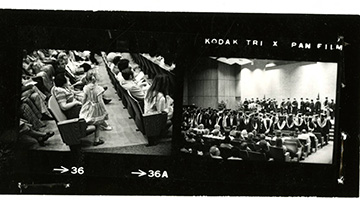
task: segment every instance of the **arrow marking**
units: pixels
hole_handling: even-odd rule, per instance
[[[66,168],[62,166],[61,165],[61,169],[57,168],[54,168],[53,171],[60,171],[60,173],[64,173],[69,171],[70,170]]]
[[[139,169],[138,172],[131,172],[131,174],[139,175],[137,176],[140,177],[146,175],[147,173]]]

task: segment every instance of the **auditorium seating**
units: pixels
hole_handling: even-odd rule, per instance
[[[96,131],[94,130],[96,129],[94,125],[87,125],[84,119],[74,118],[75,119],[70,119],[68,120],[60,108],[60,107],[53,94],[49,99],[48,102],[48,107],[51,113],[55,120],[63,142],[71,147],[71,146],[80,144],[80,139]]]
[[[151,114],[152,115],[144,114],[143,108],[143,104],[141,103],[132,96],[131,93],[122,87],[116,78],[113,72],[110,70],[109,65],[104,55],[103,60],[105,64],[108,74],[115,89],[125,108],[126,108],[131,119],[133,119],[136,125],[138,131],[141,131],[145,135],[146,135],[149,141],[156,137],[160,136],[164,130],[166,126],[167,120],[167,113]],[[152,71],[144,67],[145,70],[142,69],[146,75],[146,72],[151,73],[156,73],[155,69]],[[131,54],[136,57],[137,54]],[[157,74],[152,74],[153,77]]]

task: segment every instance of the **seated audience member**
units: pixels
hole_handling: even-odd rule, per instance
[[[260,141],[256,144],[259,145],[260,149],[259,152],[264,153],[265,153],[265,154],[267,157],[268,158],[270,157],[269,152],[270,154],[270,145],[265,139],[265,137],[266,139],[265,134],[260,134]]]
[[[303,150],[305,154],[305,150],[306,151],[306,155],[308,155],[310,153],[311,149],[311,141],[310,136],[304,128],[301,133],[298,135],[298,139],[300,140],[304,140],[305,142],[304,146],[305,146],[307,147]]]
[[[118,65],[119,61],[121,60],[121,56],[115,56],[111,62],[110,63],[109,67],[112,72],[114,68],[114,67]]]
[[[248,139],[247,137],[246,142],[249,148],[253,151],[255,151],[255,144],[256,142],[252,139],[254,138],[254,134],[251,132],[249,133],[248,134]]]
[[[45,133],[38,131],[34,130],[31,124],[30,124],[25,120],[20,118],[20,132],[19,130],[20,135],[27,135],[33,138],[38,142],[40,146],[45,146],[45,144],[44,142],[48,140],[48,139],[54,135],[54,132],[49,132]]]
[[[238,131],[236,130],[237,128],[237,126],[232,126],[232,128],[230,132],[230,135],[234,137],[235,137]]]
[[[168,115],[168,120],[172,119],[173,113],[173,108],[174,100],[169,96],[170,92],[169,84],[170,84],[168,75],[162,74],[158,74],[160,75],[156,75],[151,86],[147,91],[145,99],[145,106],[144,113],[147,114],[166,112]]]
[[[294,142],[296,143],[298,148],[302,147],[303,146],[298,138],[299,131],[294,131],[296,132],[290,132],[290,137],[286,139],[285,140],[285,141]]]
[[[82,105],[82,98],[80,97],[81,93],[82,92],[77,92],[70,88],[69,87],[69,83],[68,79],[63,75],[65,74],[59,74],[55,76],[55,86],[53,89],[53,93],[61,109],[64,113],[65,115],[68,119],[77,118],[79,117],[80,110]]]
[[[196,133],[202,135],[206,135],[206,130],[208,129],[204,129],[204,125],[203,124],[199,124],[197,128],[194,128],[194,131],[198,132]]]
[[[232,156],[232,151],[231,151],[233,147],[234,146],[230,144],[230,142],[231,140],[229,136],[225,136],[225,138],[221,143],[219,147],[221,156],[223,159],[227,159]]]
[[[248,131],[247,133],[246,129],[245,129],[241,131],[241,138],[242,140],[246,140],[248,137]]]
[[[298,135],[298,139],[301,139],[306,140],[306,146],[307,144],[310,148],[310,145],[311,141],[310,136],[304,128],[301,133],[301,134]]]
[[[122,74],[122,70],[123,72],[124,70],[129,68],[129,61],[124,59],[121,59],[114,68],[113,70],[114,74],[115,72],[116,78],[119,82],[121,85],[125,80]],[[136,80],[135,83],[137,83]]]
[[[229,136],[226,136],[224,140],[221,142],[220,147],[221,148],[227,148],[230,149],[234,147],[230,144],[231,140]]]
[[[221,159],[223,158],[220,156],[220,151],[218,147],[216,146],[212,146],[211,148],[210,146],[209,153],[212,158]]]
[[[302,153],[303,155],[304,151],[303,153],[302,148],[303,146],[300,141],[297,137],[298,135],[298,131],[295,131],[290,133],[290,137],[287,139],[285,139],[285,142],[291,142],[296,143],[296,144],[298,148],[297,152],[294,151],[296,150],[292,150],[288,149],[287,151],[291,152],[290,153],[290,155],[293,159],[293,157],[297,156],[298,151],[299,152],[299,148],[301,148],[300,150]]]
[[[244,142],[241,142],[240,146],[240,150],[252,151],[252,150],[248,145],[246,141],[242,141]]]
[[[134,76],[133,77],[133,73],[130,68],[128,68],[122,71],[122,75],[124,78],[124,80],[121,85],[122,87],[130,92],[133,97],[140,101],[143,101],[145,97],[145,93],[143,88],[135,83],[133,80]],[[157,85],[157,87],[167,87],[169,86],[165,86]],[[148,111],[145,107],[145,113]],[[154,96],[153,98],[150,100],[154,100]]]
[[[283,140],[280,138],[276,138],[275,142],[275,146],[279,148],[282,148],[284,153],[286,153],[287,149],[285,145],[283,145]]]
[[[42,114],[42,118],[40,119],[52,119],[51,115],[48,110],[45,102],[46,100],[46,96],[34,85],[28,85],[26,86],[22,85],[22,90],[21,99],[23,100],[27,98],[29,98],[33,103],[36,107],[38,111]]]
[[[213,131],[212,129],[211,134],[215,136],[222,137],[223,136],[220,130],[221,126],[220,128],[220,125],[215,125]]]
[[[281,131],[280,130],[276,130],[275,132],[275,136],[270,140],[275,141],[279,138],[282,139],[281,135]]]
[[[235,137],[232,141],[233,142],[239,142],[239,143],[243,141],[243,139],[241,137],[241,133],[238,131],[237,130]]]
[[[40,130],[38,129],[47,125],[40,120],[42,116],[40,112],[37,110],[35,106],[30,99],[26,98],[22,100],[20,108],[21,112],[21,117],[25,119],[32,125],[34,130]]]

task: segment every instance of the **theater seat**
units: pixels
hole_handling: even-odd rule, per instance
[[[55,120],[62,139],[64,143],[70,146],[80,144],[80,139],[96,131],[94,130],[96,129],[94,125],[87,125],[84,119],[74,118],[75,119],[70,119],[68,120],[60,108],[60,107],[57,101],[54,96],[51,96],[48,101],[48,107],[51,113]]]
[[[274,160],[275,161],[286,162],[290,162],[290,153],[288,152],[284,153],[283,149],[282,148],[270,146],[270,155]]]
[[[248,151],[249,159],[249,160],[256,161],[267,161],[266,155],[265,154],[260,152]]]
[[[127,91],[127,96],[130,104],[133,109],[135,114],[134,119],[136,125],[140,131],[148,137],[148,140],[161,135],[165,130],[167,123],[167,113],[165,112],[160,113],[156,114],[145,114],[143,113],[143,109],[138,101],[133,97],[129,91]]]

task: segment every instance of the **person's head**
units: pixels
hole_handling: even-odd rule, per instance
[[[219,130],[220,130],[220,125],[216,124],[214,127],[214,129]]]
[[[68,83],[68,79],[66,78],[64,73],[60,73],[56,75],[54,81],[55,86],[58,87],[65,87]]]
[[[129,61],[125,59],[119,59],[119,60],[116,65],[117,65],[117,66],[120,71],[121,72],[126,69],[129,68]]]
[[[247,133],[246,129],[244,129],[241,131],[241,135],[243,138],[247,138],[248,137],[248,133]]]
[[[281,137],[281,131],[279,130],[278,129],[275,133],[276,138],[277,137]]]
[[[204,125],[203,124],[199,124],[198,127],[198,129],[204,129]]]
[[[265,134],[260,134],[260,137],[259,135],[260,140],[265,140]]]
[[[132,80],[134,77],[133,71],[129,68],[126,68],[128,69],[125,69],[122,71],[122,75],[125,80]]]
[[[81,65],[79,66],[82,67],[84,70],[84,72],[88,72],[91,68],[91,64],[90,66],[88,63],[84,63]]]
[[[118,55],[114,57],[112,61],[113,63],[113,64],[117,65],[121,58],[121,56],[118,56]]]
[[[211,156],[220,156],[220,151],[218,147],[214,146],[210,147],[210,148],[209,152]]]
[[[66,53],[62,52],[58,54],[57,59],[58,62],[60,66],[66,65],[68,61],[68,58]]]
[[[248,139],[251,139],[249,140],[253,139],[254,135],[251,131],[249,134],[248,132]]]
[[[240,146],[240,150],[246,150],[248,146],[249,145],[245,142],[241,142]]]
[[[91,71],[90,71],[86,73],[85,78],[86,82],[89,83],[94,83],[98,80],[97,79],[95,72]]]
[[[306,134],[308,132],[304,129],[302,129],[301,134]]]
[[[215,128],[212,132],[212,133],[214,136],[218,136],[220,134],[220,130],[216,129]]]
[[[154,97],[156,97],[159,92],[161,92],[164,96],[169,95],[170,91],[169,85],[170,87],[170,81],[168,75],[164,74],[157,74],[154,78],[152,84],[148,90],[146,98],[151,100],[149,101],[152,101]]]

